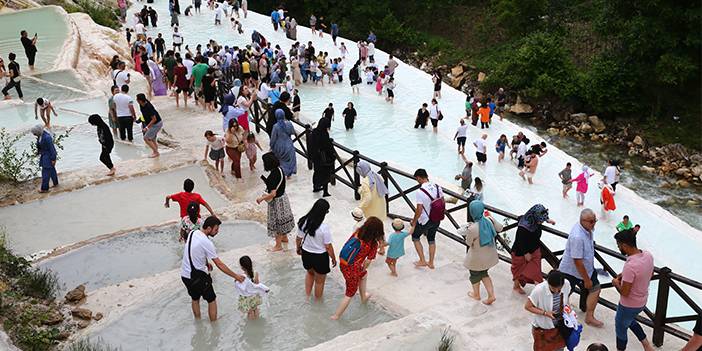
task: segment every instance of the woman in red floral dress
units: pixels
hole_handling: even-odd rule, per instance
[[[380,243],[384,238],[383,222],[376,217],[369,217],[365,222],[351,237],[357,237],[361,242],[361,248],[351,265],[340,264],[340,268],[345,280],[346,286],[345,295],[336,312],[331,318],[333,321],[339,319],[350,303],[356,292],[360,290],[361,302],[364,303],[370,298],[370,294],[366,293],[367,272],[367,268],[375,257]]]

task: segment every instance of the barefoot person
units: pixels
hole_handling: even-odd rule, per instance
[[[638,249],[636,239],[636,233],[632,230],[623,230],[613,236],[621,253],[628,257],[622,269],[622,273],[612,280],[612,284],[620,294],[620,300],[616,310],[615,321],[616,342],[617,350],[626,350],[628,338],[627,331],[631,330],[640,342],[645,351],[653,351],[654,349],[646,337],[644,330],[636,320],[636,316],[643,311],[648,300],[650,282],[654,271],[654,260],[650,252]]]
[[[257,319],[259,316],[259,311],[258,307],[262,304],[262,296],[269,292],[269,288],[260,282],[258,272],[254,272],[251,258],[247,255],[240,257],[239,262],[240,266],[245,273],[243,276],[245,280],[236,279],[235,285],[238,295],[238,310],[241,312],[246,314],[249,320]]]
[[[367,274],[367,269],[376,256],[379,245],[384,236],[383,224],[382,221],[375,217],[369,217],[359,230],[353,233],[340,252],[340,265],[341,271],[345,280],[345,295],[331,319],[338,320],[343,314],[350,303],[356,292],[360,292],[361,302],[363,303],[367,302],[371,295],[366,292]],[[347,251],[351,255],[346,255]]]
[[[511,269],[513,277],[513,290],[521,294],[525,294],[523,287],[527,284],[537,284],[542,282],[542,278],[540,240],[542,233],[541,225],[545,222],[555,225],[555,221],[549,218],[548,210],[541,204],[536,204],[529,209],[525,214],[519,217],[515,240],[511,250],[511,259],[512,257]]]
[[[192,300],[191,305],[193,314],[196,320],[201,318],[200,303],[202,297],[208,304],[208,315],[211,322],[217,320],[217,310],[216,295],[212,283],[212,279],[209,273],[212,269],[211,261],[224,273],[241,283],[245,280],[245,276],[237,274],[229,269],[218,257],[214,244],[210,239],[217,235],[221,221],[212,215],[203,221],[202,230],[195,230],[189,233],[187,242],[184,246],[182,263],[181,268],[181,278]]]
[[[441,187],[430,182],[426,170],[419,168],[414,173],[414,177],[420,186],[420,190],[416,194],[416,209],[411,224],[413,229],[412,238],[419,259],[415,264],[416,267],[428,267],[434,270],[434,260],[436,251],[435,238],[437,230],[444,213],[436,213],[431,211],[437,211],[432,204],[436,201],[443,201],[443,192]],[[422,235],[426,236],[429,248],[429,262],[426,261],[422,245],[420,239]]]
[[[44,123],[46,128],[51,129],[51,114],[52,112],[56,118],[57,116],[56,111],[51,103],[48,99],[41,98],[37,98],[34,107],[35,119],[41,118]],[[37,110],[39,110],[39,114],[37,114]]]
[[[30,70],[34,70],[34,66],[37,50],[36,46],[38,37],[36,32],[31,39],[30,39],[26,30],[22,30],[20,33],[21,37],[20,39],[21,43],[24,48],[28,61],[28,65]]]
[[[98,140],[101,145],[101,153],[99,158],[102,163],[109,169],[108,176],[113,176],[115,173],[115,168],[111,159],[110,154],[114,146],[114,140],[109,127],[99,115],[95,114],[89,116],[88,121],[91,125],[96,126],[97,130]]]
[[[487,271],[498,263],[498,257],[495,238],[498,232],[502,231],[503,226],[496,220],[489,216],[485,216],[485,206],[480,200],[473,200],[469,206],[470,214],[474,222],[462,227],[459,233],[465,237],[466,244],[469,248],[464,265],[469,270],[470,276],[469,280],[472,286],[472,291],[467,294],[475,300],[481,300],[480,289],[480,283],[482,282],[488,294],[488,298],[481,302],[486,305],[491,305],[496,299],[493,283]]]
[[[166,196],[164,207],[169,208],[170,206],[170,200],[176,201],[179,205],[180,209],[180,214],[179,218],[187,217],[187,207],[191,202],[195,202],[203,206],[214,216],[215,214],[213,210],[209,205],[202,197],[199,193],[195,193],[193,192],[195,184],[191,179],[185,179],[183,186],[184,191],[174,194]],[[198,211],[199,214],[199,208]]]
[[[275,246],[269,250],[275,252],[283,250],[282,243],[288,243],[287,235],[295,228],[294,218],[286,192],[286,178],[283,170],[277,158],[271,151],[262,156],[265,171],[269,172],[268,177],[260,176],[266,186],[266,193],[255,200],[259,204],[265,200],[268,204],[268,215],[267,228],[268,236],[275,239]]]
[[[163,123],[159,114],[149,100],[147,100],[144,94],[137,94],[137,101],[140,106],[140,111],[142,115],[142,129],[144,142],[151,148],[152,154],[147,157],[151,158],[159,157],[157,138],[158,132],[162,129]]]
[[[595,214],[591,209],[587,208],[581,211],[579,222],[574,225],[569,234],[564,252],[560,262],[559,270],[566,274],[566,279],[570,280],[571,286],[579,286],[582,294],[586,294],[586,324],[596,327],[602,327],[603,323],[595,318],[594,313],[600,293],[600,284],[597,278],[597,273],[594,268],[594,230],[597,219]]]
[[[297,226],[298,231],[296,240],[297,254],[301,256],[303,266],[307,273],[305,279],[305,294],[309,299],[314,289],[314,296],[316,300],[322,300],[324,289],[326,276],[330,271],[329,261],[331,257],[332,267],[336,267],[337,262],[332,242],[331,228],[325,223],[323,223],[326,215],[329,211],[329,203],[323,199],[318,199],[307,214],[299,219]]]
[[[564,199],[567,199],[569,190],[572,188],[572,181],[571,183],[572,175],[571,164],[572,163],[568,162],[565,167],[562,171],[558,173],[558,175],[561,180],[563,186],[562,195]]]
[[[388,266],[391,275],[396,277],[398,276],[396,268],[397,260],[405,254],[404,245],[405,238],[411,234],[411,232],[404,231],[405,225],[401,219],[395,218],[392,222],[392,227],[394,232],[390,234],[387,243],[384,245],[388,246],[386,261],[385,261]]]

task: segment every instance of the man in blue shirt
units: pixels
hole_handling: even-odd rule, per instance
[[[273,10],[271,13],[271,20],[273,24],[274,30],[277,31],[278,29],[279,24],[280,20],[279,12],[277,10]]]
[[[594,317],[594,311],[597,304],[600,293],[600,286],[594,266],[594,241],[593,234],[595,225],[597,221],[595,213],[591,209],[587,208],[581,211],[579,222],[575,224],[569,234],[564,253],[559,266],[559,270],[565,274],[566,278],[570,281],[571,286],[579,286],[581,297],[584,293],[587,297],[586,304],[586,324],[596,327],[602,327],[603,323]]]
[[[39,163],[42,169],[42,179],[40,193],[45,193],[49,191],[49,179],[53,182],[54,187],[58,186],[58,179],[55,166],[57,155],[52,136],[50,133],[44,130],[42,125],[36,125],[31,129],[31,133],[37,137],[37,149],[40,159]]]

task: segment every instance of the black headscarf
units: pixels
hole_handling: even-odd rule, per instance
[[[89,116],[88,121],[90,124],[96,126],[97,128],[98,139],[103,148],[108,149],[112,149],[114,145],[114,140],[109,127],[105,122],[100,115],[94,114]]]

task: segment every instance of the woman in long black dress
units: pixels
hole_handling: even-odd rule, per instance
[[[96,126],[97,128],[98,141],[100,142],[102,148],[101,153],[99,158],[102,163],[110,170],[106,175],[110,176],[114,175],[116,170],[111,160],[110,154],[114,146],[114,140],[109,127],[99,115],[95,114],[89,116],[88,121],[90,124]]]
[[[331,180],[336,154],[329,134],[329,130],[331,125],[331,118],[325,117],[320,119],[319,123],[313,131],[308,139],[308,153],[313,165],[313,192],[323,191],[323,197],[331,196],[328,192],[328,184]]]

